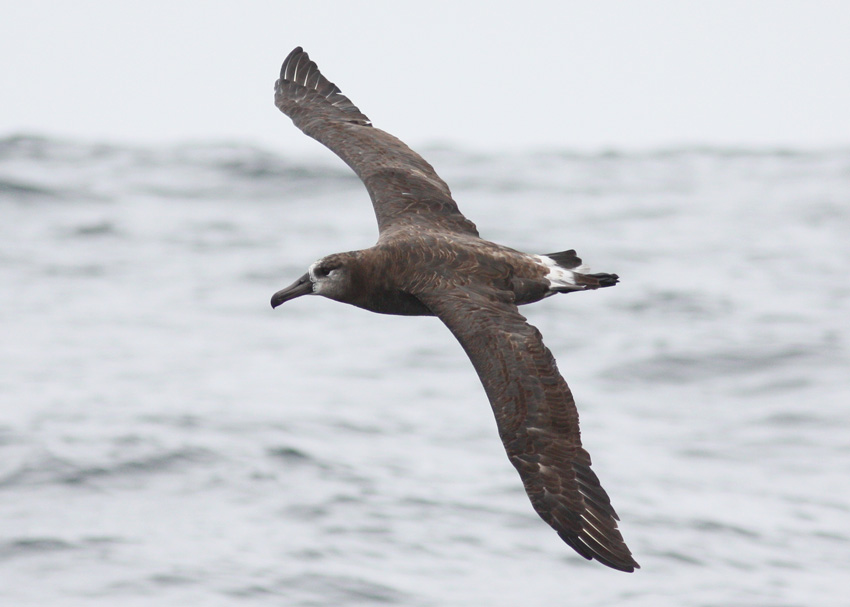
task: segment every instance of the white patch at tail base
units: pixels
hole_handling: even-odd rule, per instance
[[[567,269],[557,264],[554,260],[547,256],[543,255],[533,255],[540,263],[548,268],[548,272],[545,277],[550,282],[550,288],[575,288],[577,291],[585,288],[576,284],[575,273],[585,273],[589,272],[590,268],[584,264],[572,269]]]

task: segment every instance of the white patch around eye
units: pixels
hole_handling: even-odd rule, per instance
[[[315,286],[317,279],[316,273],[316,269],[320,261],[316,261],[308,267],[308,275],[315,288]]]

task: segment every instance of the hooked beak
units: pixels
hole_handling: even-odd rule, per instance
[[[301,296],[313,293],[313,286],[309,274],[305,274],[296,281],[296,282],[274,294],[271,299],[271,305],[273,309],[288,301]]]

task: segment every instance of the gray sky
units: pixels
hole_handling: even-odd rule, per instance
[[[522,148],[598,149],[602,147],[643,148],[694,143],[759,146],[837,146],[850,144],[850,2],[805,1],[545,1],[429,2],[333,0],[220,2],[195,0],[128,2],[78,0],[74,2],[4,1],[0,26],[0,136],[24,132],[108,141],[167,142],[190,140],[232,140],[303,153],[321,152],[274,108],[272,86],[283,58],[295,45],[303,45],[320,67],[375,123],[413,145],[449,142],[480,150]]]

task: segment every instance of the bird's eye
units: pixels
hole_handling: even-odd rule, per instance
[[[338,268],[319,267],[316,271],[317,276],[322,278],[334,276],[338,272]]]

